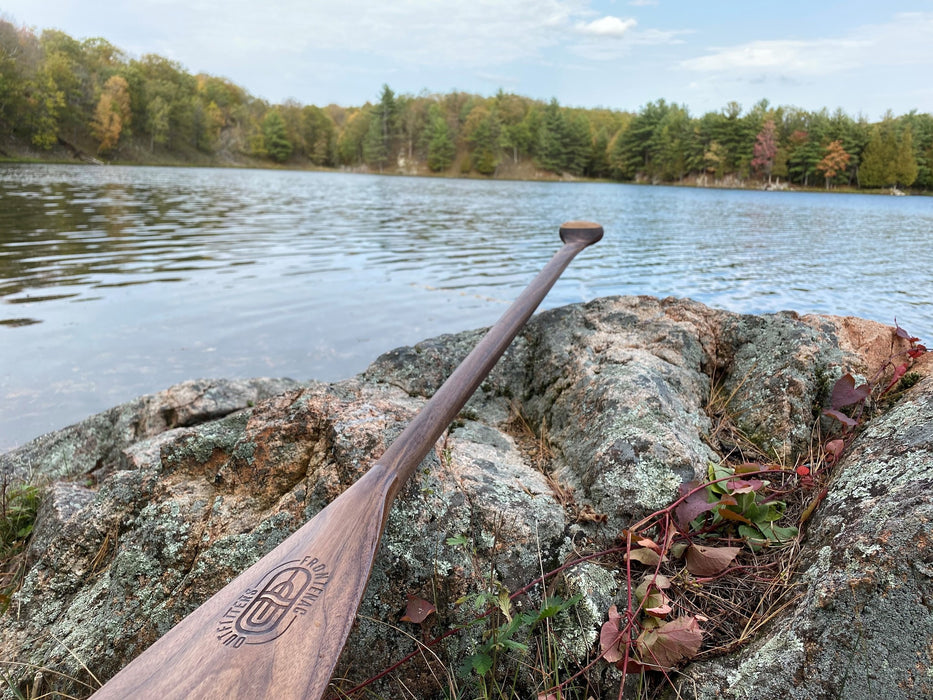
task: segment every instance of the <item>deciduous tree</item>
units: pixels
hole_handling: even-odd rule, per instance
[[[844,150],[841,140],[836,140],[831,142],[826,146],[825,155],[821,161],[816,165],[816,170],[824,173],[826,188],[828,190],[832,181],[839,173],[844,172],[852,156]]]
[[[109,153],[115,149],[124,130],[129,125],[131,116],[129,87],[126,79],[118,75],[114,75],[109,78],[104,85],[103,91],[98,101],[91,127],[93,133],[99,142],[98,153]]]
[[[167,142],[170,128],[170,108],[167,102],[159,94],[149,102],[146,111],[146,128],[150,135],[150,151],[153,151],[155,144],[163,145]]]
[[[764,124],[757,136],[753,151],[753,158],[750,164],[754,170],[767,176],[769,184],[771,183],[771,176],[775,158],[777,151],[777,146],[775,138],[775,122],[769,118]]]

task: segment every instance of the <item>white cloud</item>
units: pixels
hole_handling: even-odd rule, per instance
[[[567,47],[570,52],[587,60],[604,62],[617,60],[631,53],[635,47],[679,44],[683,43],[682,35],[690,34],[693,30],[675,30],[665,31],[653,29],[636,29],[637,23],[635,19],[620,20],[614,17],[608,17],[583,25],[579,24],[575,27],[577,34],[581,36],[581,40]],[[604,20],[616,20],[610,22]]]
[[[788,72],[801,74],[822,75],[853,66],[853,59],[868,48],[866,43],[852,40],[819,40],[815,41],[775,40],[771,41],[756,41],[732,47],[719,48],[706,55],[682,61],[681,66],[687,69],[702,72],[753,72],[757,73]]]
[[[343,0],[339,2],[308,2],[304,0],[274,0],[264,3],[246,0],[136,0],[140,6],[148,2],[152,14],[162,16],[186,12],[196,16],[180,28],[175,22],[175,31],[188,31],[192,40],[218,52],[232,36],[247,37],[253,51],[272,53],[318,51],[360,52],[413,64],[472,66],[490,66],[521,59],[540,56],[542,52],[565,41],[569,29],[593,15],[589,0],[401,0],[375,2],[368,0]],[[167,13],[163,5],[166,1],[174,4],[175,12]]]
[[[621,38],[637,25],[636,20],[629,18],[624,20],[614,16],[605,16],[603,18],[586,23],[578,23],[576,27],[576,31],[584,35],[602,38],[612,38],[616,39]]]
[[[638,7],[651,6],[655,6],[659,4],[658,0],[630,0],[629,5]]]
[[[682,44],[686,42],[682,37],[686,35],[694,34],[695,30],[690,29],[684,30],[669,30],[645,29],[632,32],[629,40],[633,43],[641,45],[661,45]]]
[[[768,77],[807,76],[822,76],[868,66],[921,64],[933,66],[933,13],[918,13],[898,13],[890,22],[874,25],[866,25],[853,29],[844,36],[804,40],[760,40],[729,47],[717,47],[704,55],[680,61],[681,68],[703,73],[721,73],[736,76],[751,74]]]

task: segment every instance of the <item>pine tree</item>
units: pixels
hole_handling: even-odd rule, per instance
[[[872,130],[870,139],[863,153],[859,170],[859,186],[876,188],[893,185],[895,181],[895,173],[892,167],[894,156],[891,147],[891,139],[883,135],[881,126],[875,125]]]
[[[370,126],[363,143],[363,153],[364,159],[369,165],[378,167],[380,171],[387,165],[396,149],[397,135],[397,107],[394,92],[384,83],[379,103],[372,107]]]
[[[287,136],[284,119],[278,110],[270,111],[263,121],[262,130],[264,149],[272,159],[278,162],[284,162],[291,155],[293,147]]]
[[[895,182],[907,188],[914,183],[917,178],[918,172],[918,165],[913,152],[913,138],[911,125],[907,124],[904,128],[899,142],[895,148],[894,171]]]
[[[495,111],[491,112],[484,107],[476,107],[471,114],[463,128],[466,133],[466,139],[472,149],[471,158],[472,168],[482,175],[491,175],[495,173],[500,161],[500,152],[499,148],[501,125],[496,115]]]
[[[573,115],[566,120],[565,133],[565,152],[564,169],[571,174],[577,176],[582,176],[589,165],[593,146],[593,142],[589,120],[583,113]]]
[[[538,138],[536,150],[538,167],[556,173],[560,173],[566,168],[567,158],[566,121],[556,99],[552,99],[545,111],[543,120],[538,131]]]
[[[455,153],[455,146],[446,120],[438,104],[432,104],[429,110],[429,124],[430,136],[427,148],[427,165],[433,172],[442,172],[451,166]]]
[[[369,122],[369,128],[363,140],[363,158],[366,163],[371,166],[377,167],[381,172],[388,162],[389,158],[387,143],[383,135],[383,123],[378,113],[374,113]]]

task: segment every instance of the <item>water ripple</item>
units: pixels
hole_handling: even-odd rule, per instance
[[[789,309],[861,316],[901,324],[926,340],[933,339],[933,309],[929,245],[933,216],[931,199],[646,187],[609,184],[495,182],[272,171],[28,165],[0,168],[0,450],[114,403],[192,376],[285,375],[331,379],[357,372],[383,350],[440,333],[491,324],[558,247],[557,228],[562,221],[581,218],[600,221],[608,233],[601,244],[580,254],[544,303],[547,307],[615,293],[691,297],[710,305],[751,313]]]

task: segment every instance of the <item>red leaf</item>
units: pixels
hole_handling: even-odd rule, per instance
[[[830,409],[823,411],[825,415],[835,418],[841,422],[849,428],[854,427],[857,423],[856,421],[838,410]]]
[[[898,325],[896,319],[895,320],[896,329],[895,332],[897,336],[911,343],[918,342],[919,338],[911,336],[907,331]]]
[[[845,447],[845,441],[841,439],[837,439],[830,441],[825,445],[824,449],[826,456],[833,465],[839,459],[843,452]]]
[[[899,381],[907,371],[907,364],[901,364],[895,368],[895,370],[891,380],[882,393],[884,394],[891,390]]]
[[[864,400],[870,394],[871,388],[868,384],[863,384],[855,388],[855,378],[849,373],[845,373],[834,385],[831,396],[831,407],[835,409],[854,404]]]
[[[735,494],[748,493],[756,491],[761,488],[764,484],[763,480],[753,479],[750,480],[734,479],[727,482],[726,483],[727,488]]]
[[[648,538],[641,538],[637,540],[636,544],[642,547],[648,548],[660,554],[661,550],[660,546],[652,540]]]
[[[657,670],[657,668],[653,666],[647,666],[642,664],[630,656],[627,661],[621,660],[616,663],[616,667],[621,670],[625,666],[627,673],[637,675],[649,670]]]
[[[686,566],[689,572],[697,576],[713,576],[727,569],[742,549],[738,547],[708,547],[692,544],[688,550],[686,556]]]
[[[702,632],[695,617],[689,616],[675,619],[665,623],[656,629],[646,630],[637,638],[636,643],[641,661],[644,665],[669,671],[680,661],[692,658],[698,653],[702,640]]]
[[[670,605],[670,599],[662,592],[659,591],[651,594],[646,600],[644,606],[645,612],[652,616],[661,618],[665,617],[673,611]]]
[[[400,619],[401,621],[410,622],[418,624],[422,623],[428,616],[436,611],[436,608],[428,601],[418,598],[409,595],[405,613]]]
[[[608,662],[613,663],[623,659],[625,655],[624,651],[620,647],[621,636],[620,634],[619,623],[621,617],[618,613],[616,605],[612,605],[608,612],[609,620],[602,625],[600,632],[600,646],[603,656]]]
[[[685,529],[689,524],[702,513],[706,512],[712,509],[716,504],[708,502],[706,489],[701,489],[692,493],[683,500],[675,509],[675,515],[678,525],[681,529]],[[686,493],[700,486],[698,482],[694,481],[681,486],[681,492]]]
[[[913,359],[917,359],[929,350],[922,344],[919,344],[907,351],[908,356]]]
[[[796,467],[795,471],[798,475],[802,477],[810,475],[811,469],[804,465]]]

